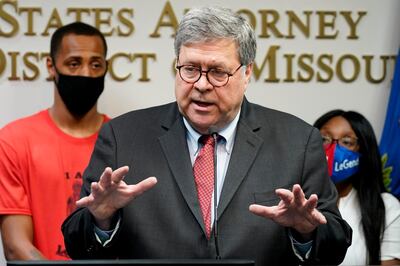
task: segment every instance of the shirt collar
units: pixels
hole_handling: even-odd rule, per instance
[[[227,153],[230,154],[232,150],[238,122],[239,121],[240,113],[240,109],[238,113],[235,117],[227,126],[219,131],[218,130],[218,135],[222,137],[224,141],[225,145],[224,146],[225,148]],[[202,135],[197,132],[183,116],[183,121],[187,131],[187,137],[189,145],[191,145],[192,149],[196,154],[200,147],[199,143],[199,139]]]

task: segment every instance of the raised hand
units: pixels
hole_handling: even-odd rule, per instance
[[[94,217],[96,221],[97,226],[104,230],[108,230],[110,226],[113,215],[121,208],[128,204],[133,199],[154,186],[157,182],[156,177],[149,177],[135,185],[127,185],[123,180],[124,176],[129,172],[129,166],[123,166],[114,171],[109,167],[105,168],[98,182],[91,182],[91,194],[82,198],[76,202],[77,207],[87,207]]]
[[[283,226],[292,228],[302,235],[306,236],[313,232],[318,225],[325,224],[327,221],[324,215],[316,209],[318,201],[317,195],[313,194],[306,200],[305,195],[299,184],[293,186],[292,191],[284,189],[278,189],[275,191],[277,196],[279,196],[281,200],[278,205],[269,207],[256,204],[250,205],[249,210],[253,213],[260,216],[271,219],[277,223]]]

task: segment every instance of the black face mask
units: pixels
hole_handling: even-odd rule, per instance
[[[104,84],[105,74],[99,77],[92,78],[94,77],[77,76],[65,75],[60,73],[56,70],[58,74],[58,81],[54,80],[56,85],[59,93],[64,103],[71,114],[75,117],[80,118],[84,116],[96,103],[99,97],[104,89]]]

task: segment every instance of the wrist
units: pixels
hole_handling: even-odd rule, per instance
[[[290,229],[292,235],[295,240],[301,243],[305,243],[311,241],[313,239],[314,235],[314,231],[308,233],[304,233],[298,232],[298,231],[294,229]]]
[[[104,231],[106,231],[110,230],[115,227],[115,226],[118,221],[118,217],[119,219],[118,211],[111,216],[112,217],[104,218],[100,218],[93,216],[94,224],[100,229]]]

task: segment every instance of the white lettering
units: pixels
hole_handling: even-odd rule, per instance
[[[346,159],[341,163],[340,164],[336,162],[335,165],[335,172],[337,172],[351,168],[352,168],[358,165],[359,164],[359,160],[357,157],[357,159],[350,161],[349,161]]]

